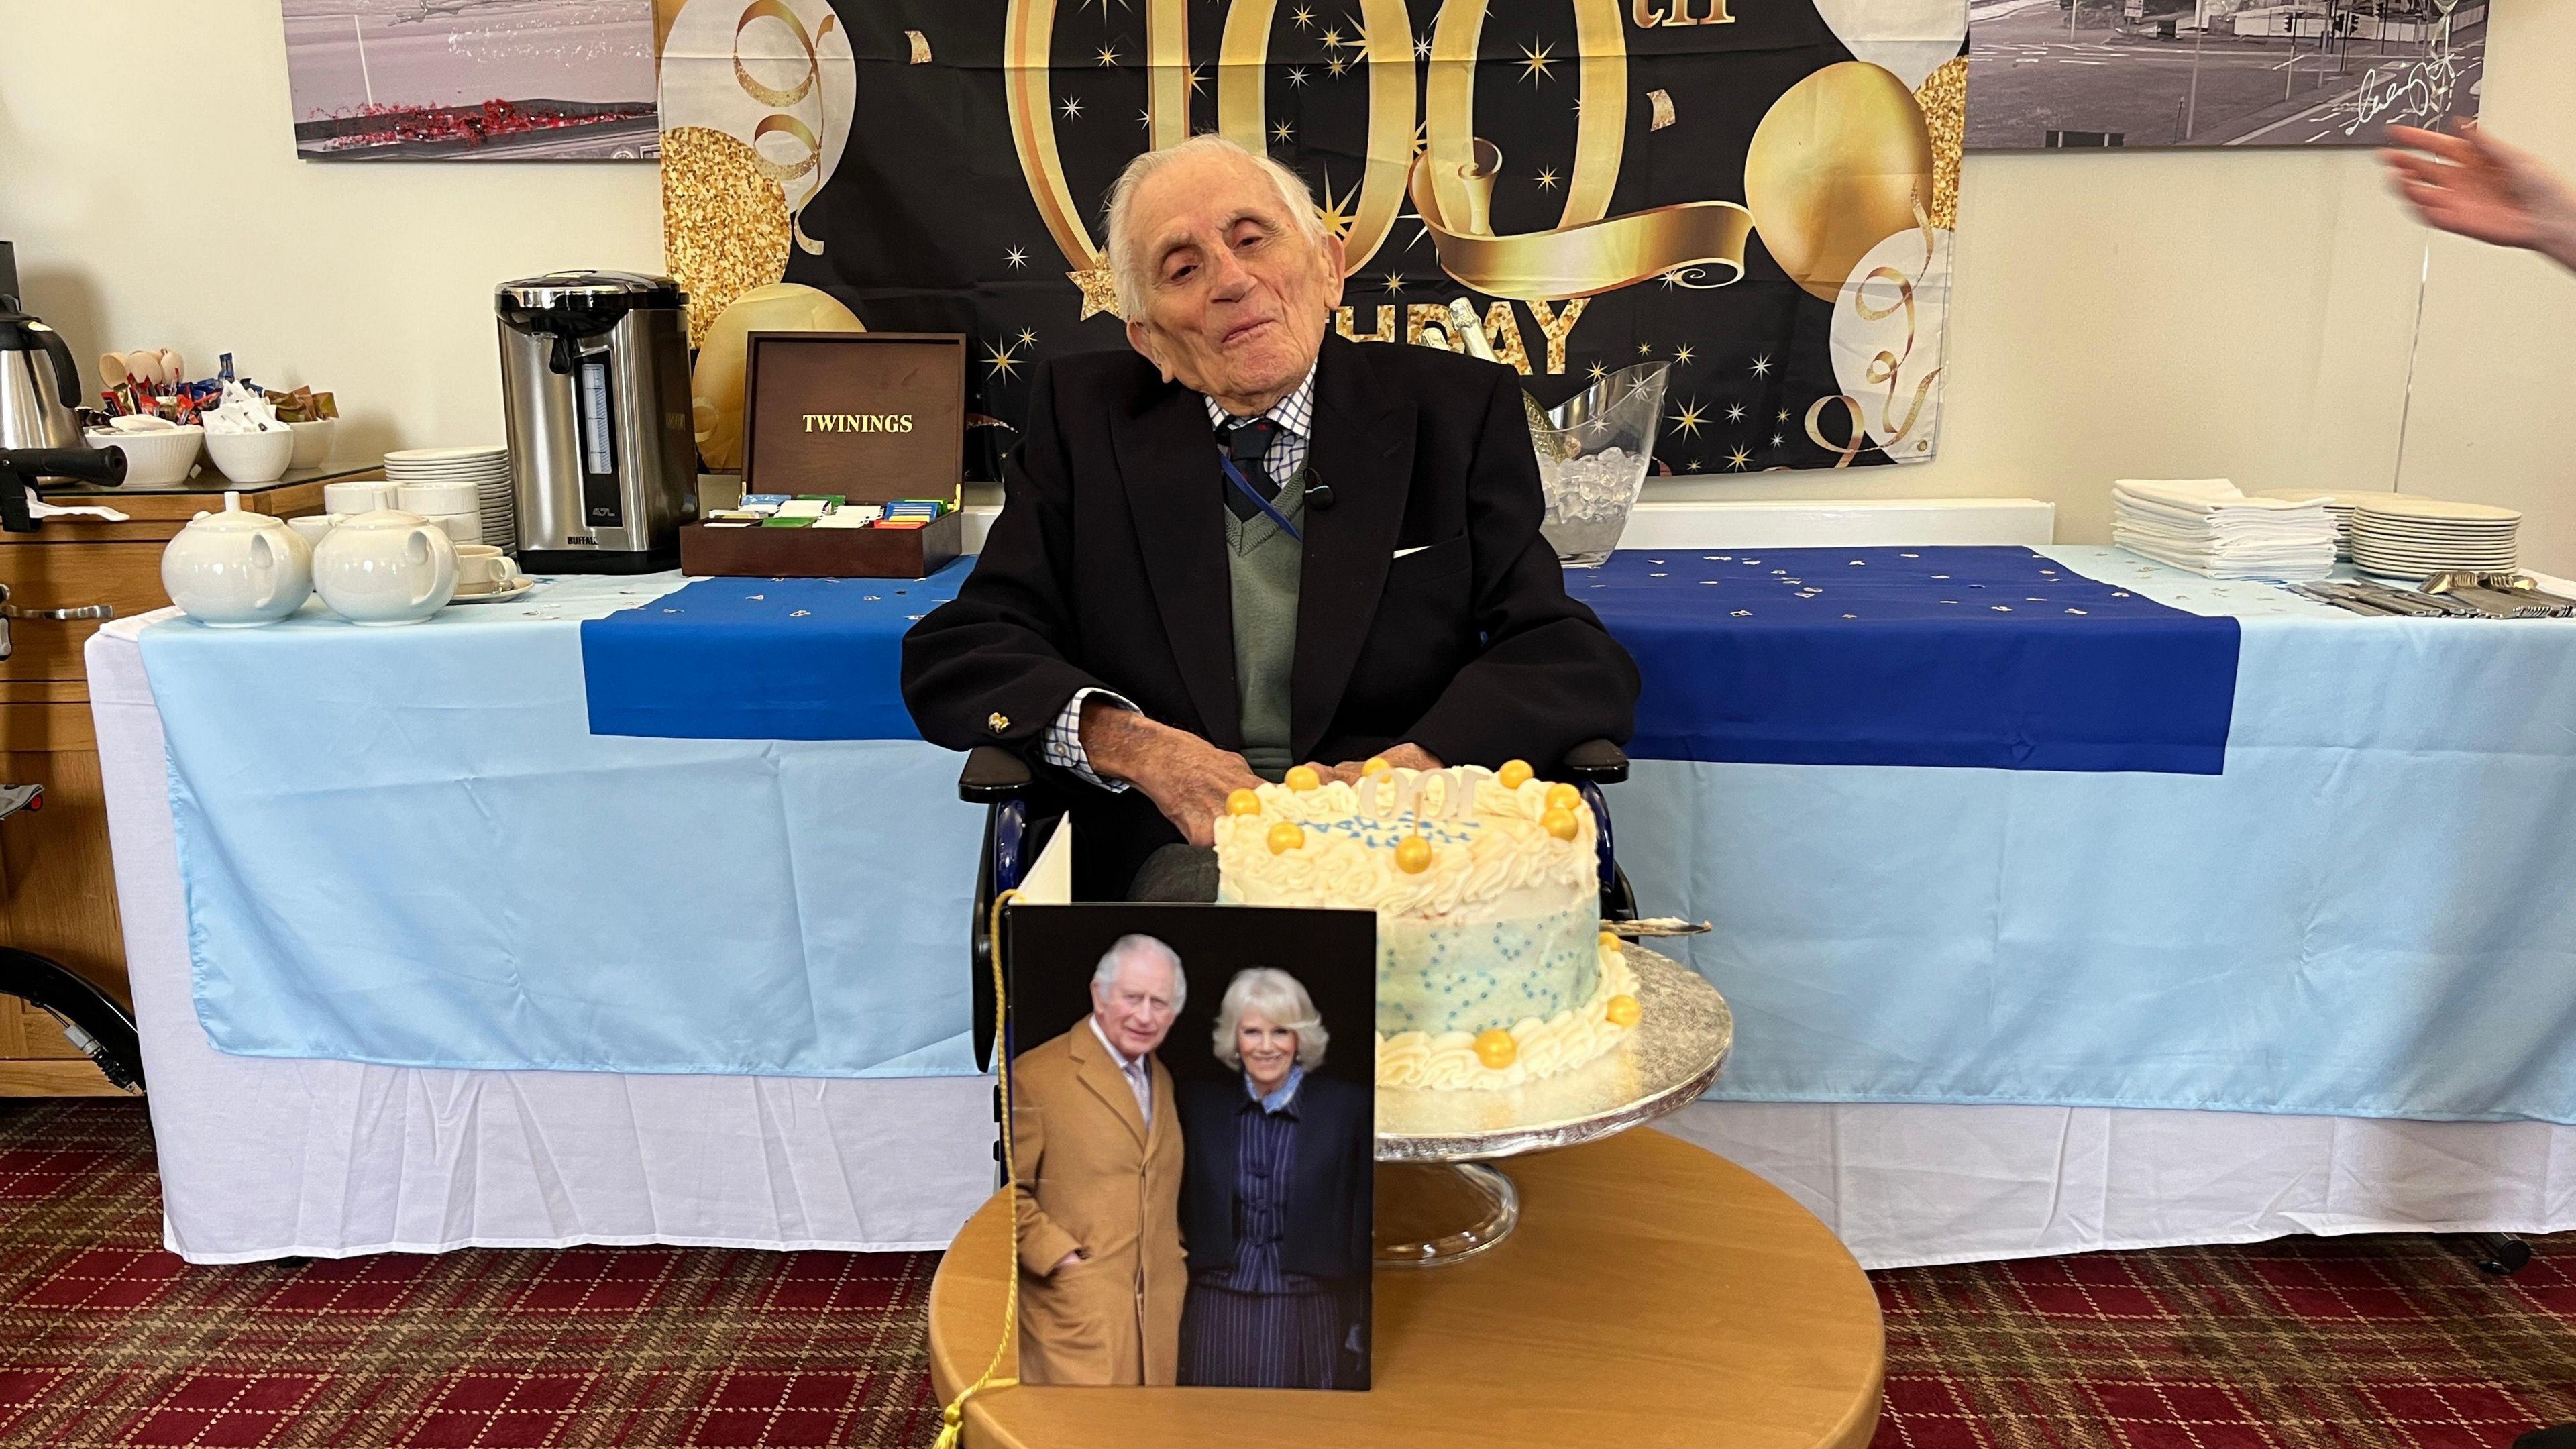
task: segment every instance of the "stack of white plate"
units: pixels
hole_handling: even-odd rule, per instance
[[[388,481],[414,491],[411,496],[424,504],[438,503],[436,510],[402,505],[436,518],[460,541],[493,543],[509,550],[515,543],[515,506],[509,452],[505,446],[409,449],[386,454],[384,465]]]
[[[2517,528],[2522,515],[2515,510],[2406,495],[2367,495],[2354,514],[2351,537],[2353,562],[2367,573],[2416,579],[2447,570],[2512,571],[2517,565]]]
[[[2360,504],[2368,499],[2390,495],[2305,488],[2284,488],[2263,491],[2253,496],[2273,498],[2294,502],[2321,501],[2336,523],[2336,558],[2343,561],[2351,558],[2351,530],[2353,518]]]

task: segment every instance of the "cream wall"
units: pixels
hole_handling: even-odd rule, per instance
[[[2115,476],[2232,476],[2245,486],[2397,487],[2524,507],[2529,562],[2576,573],[2576,484],[2560,461],[2568,398],[2562,340],[2576,335],[2576,281],[2531,258],[2421,233],[2387,194],[2368,155],[2319,152],[1974,155],[1966,166],[1940,458],[1926,466],[1661,484],[1659,496],[1815,497],[2019,494],[2059,503],[2061,538],[2096,541],[2107,534],[2106,483]],[[332,387],[342,398],[351,450],[497,440],[499,404],[490,290],[496,281],[570,265],[659,269],[658,189],[653,168],[634,164],[313,164],[293,157],[280,16],[271,5],[0,0],[0,237],[16,241],[30,306],[70,334],[90,365],[106,347],[175,345],[195,363],[228,348],[262,378]],[[2576,3],[2504,0],[2496,7],[2484,105],[2495,127],[2576,170],[2576,106],[2550,68],[2576,49]],[[146,165],[115,100],[139,96],[191,123],[215,154],[194,166]]]

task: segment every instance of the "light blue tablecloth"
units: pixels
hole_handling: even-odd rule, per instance
[[[678,588],[679,578],[556,580],[521,603],[449,609],[424,625],[362,630],[311,606],[272,628],[220,631],[179,619],[145,629],[140,645],[166,734],[199,1017],[219,1048],[257,1056],[349,1058],[406,1065],[841,1075],[971,1073],[965,940],[981,815],[954,795],[958,757],[920,743],[693,740],[593,736],[587,727],[578,623]]]
[[[2576,623],[2359,620],[2253,584],[2217,585],[2102,549],[2053,549],[2071,567],[2188,609],[2241,619],[2241,655],[2223,775],[1645,761],[1611,797],[1623,857],[1649,911],[1716,920],[1719,930],[1679,947],[1735,1004],[1739,1046],[1718,1094],[1749,1099],[2095,1103],[2438,1118],[2576,1118]],[[965,927],[978,817],[952,798],[956,757],[917,742],[782,743],[593,737],[584,730],[576,621],[677,581],[563,583],[494,619],[463,609],[421,628],[363,632],[317,618],[228,635],[181,622],[145,631],[144,659],[168,733],[201,1018],[225,1050],[414,1063],[815,1073],[965,1070]]]

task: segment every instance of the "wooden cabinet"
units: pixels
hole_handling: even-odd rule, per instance
[[[0,943],[55,959],[131,1006],[97,750],[82,651],[99,622],[30,619],[11,621],[12,656],[0,662],[0,783],[45,785],[44,808],[0,820]],[[0,534],[0,579],[19,608],[44,610],[107,603],[121,619],[168,605],[158,577],[161,548],[196,512],[222,507],[219,489],[107,494],[100,500],[132,516],[129,522],[49,519],[35,534]],[[52,1017],[0,995],[0,1096],[112,1095],[118,1091],[64,1035]],[[243,507],[286,517],[320,511],[323,481],[379,475],[373,468],[304,475],[261,489],[243,490]]]

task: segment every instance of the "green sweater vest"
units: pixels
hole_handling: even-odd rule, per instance
[[[1225,514],[1231,594],[1235,675],[1244,755],[1255,773],[1275,783],[1291,765],[1290,680],[1295,649],[1303,545],[1261,514],[1242,522],[1229,511]],[[1301,480],[1292,480],[1273,503],[1284,516],[1303,530],[1304,502]]]

